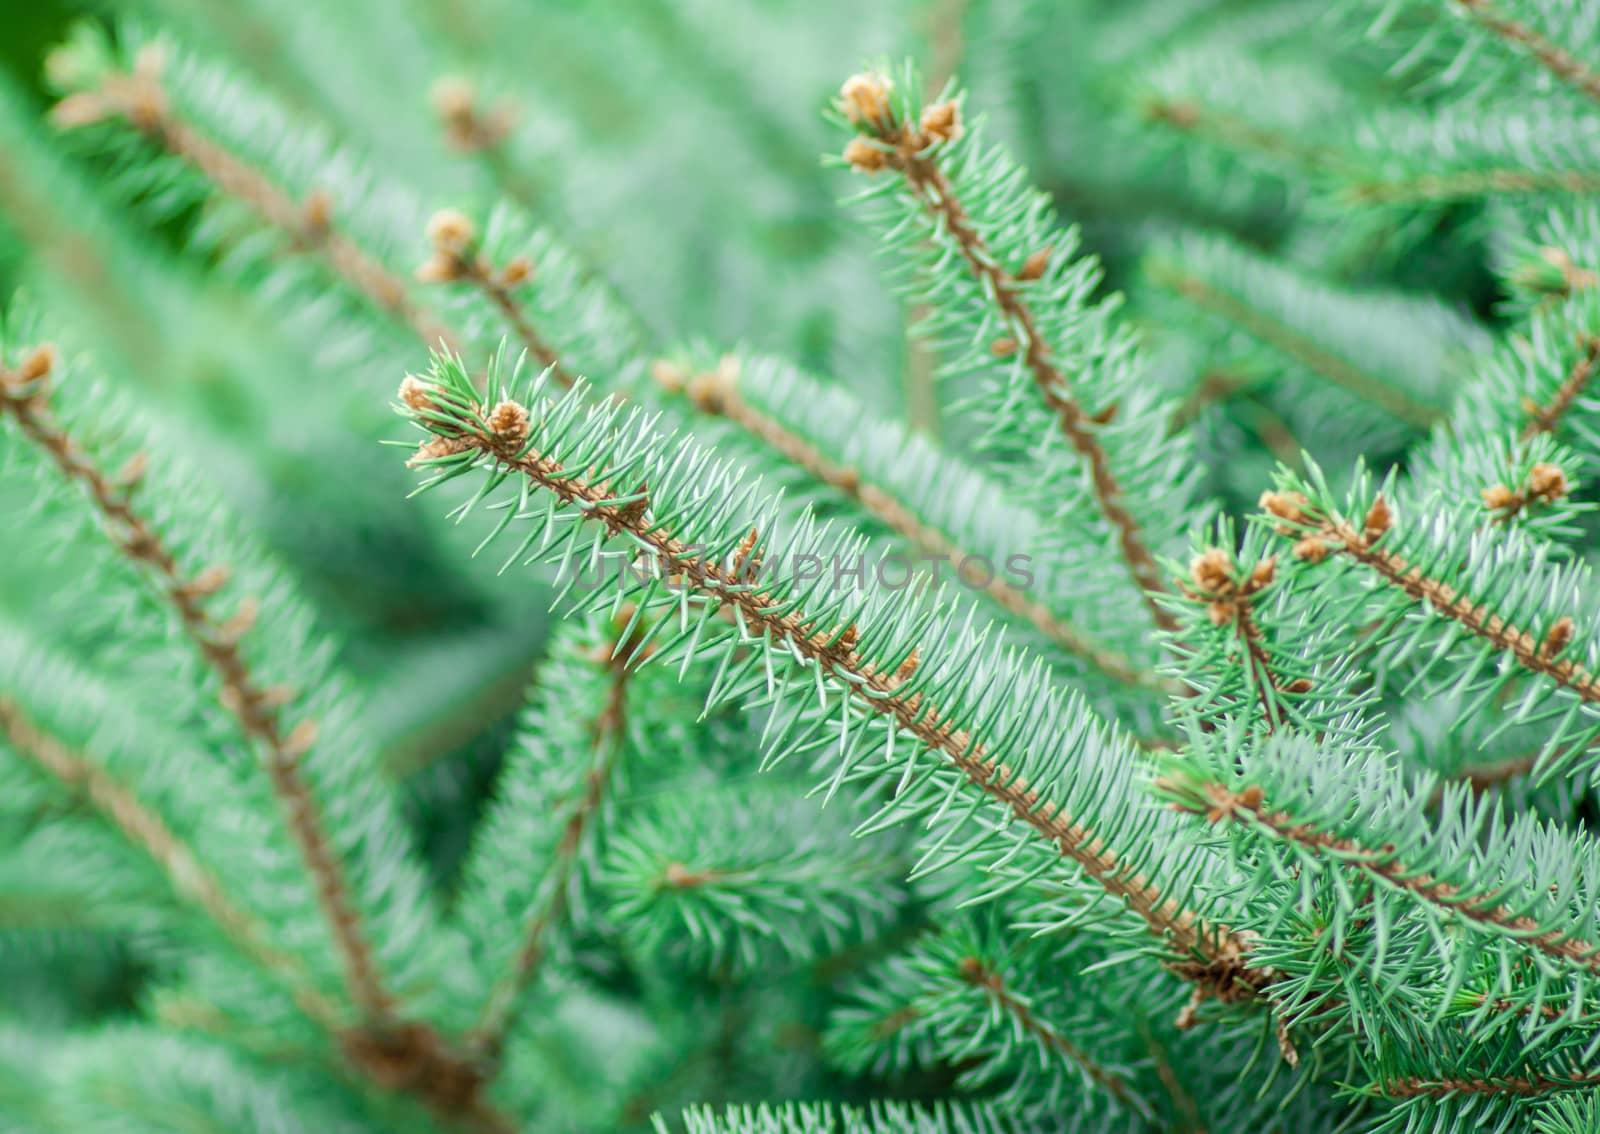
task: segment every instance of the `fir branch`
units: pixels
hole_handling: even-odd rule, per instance
[[[589,727],[591,743],[583,794],[568,816],[552,861],[547,868],[551,880],[544,900],[525,913],[520,922],[522,941],[512,958],[510,969],[491,987],[466,1042],[468,1049],[493,1063],[499,1060],[508,1032],[515,1022],[523,993],[533,984],[548,950],[548,931],[566,915],[569,885],[587,835],[599,816],[613,767],[623,747],[627,731],[626,698],[634,651],[642,645],[642,630],[636,627],[630,636],[601,645],[598,651],[607,676],[607,692],[600,711]]]
[[[1024,294],[1024,284],[1042,272],[1050,252],[1013,275],[1003,267],[958,197],[940,162],[940,143],[958,138],[962,129],[957,102],[930,103],[917,126],[897,119],[891,106],[885,79],[865,73],[846,82],[843,97],[846,112],[860,134],[846,150],[846,160],[868,174],[887,168],[900,174],[909,194],[917,200],[937,232],[949,240],[1001,320],[1015,331],[1016,337],[994,340],[993,351],[1003,356],[1019,351],[1043,402],[1056,416],[1059,428],[1088,470],[1097,506],[1116,533],[1123,561],[1139,588],[1154,623],[1163,631],[1176,631],[1176,621],[1155,597],[1167,590],[1157,564],[1124,500],[1124,492],[1093,429],[1100,422],[1077,403],[1065,376],[1039,330],[1034,309]]]
[[[1348,203],[1360,205],[1415,205],[1447,202],[1496,194],[1532,194],[1558,192],[1586,195],[1600,191],[1600,171],[1567,169],[1525,169],[1495,168],[1393,178],[1353,177],[1338,191]]]
[[[1181,271],[1161,259],[1150,264],[1151,277],[1202,309],[1208,310],[1348,391],[1385,409],[1404,422],[1424,429],[1439,418],[1438,410],[1414,399],[1403,390],[1360,369],[1286,323],[1194,273]]]
[[[844,494],[902,538],[929,555],[945,559],[960,572],[969,555],[941,531],[884,488],[864,481],[858,469],[829,460],[818,448],[754,406],[739,394],[737,362],[695,377],[686,389],[694,405],[704,412],[726,418],[818,480]],[[1097,643],[1077,627],[1055,615],[1048,607],[997,577],[987,581],[980,590],[1008,612],[1035,628],[1043,637],[1117,681],[1134,686],[1158,686],[1155,675],[1137,669],[1125,657]]]
[[[259,686],[238,644],[256,617],[251,599],[228,621],[216,622],[203,601],[226,582],[227,570],[215,566],[193,579],[185,579],[173,554],[130,499],[143,468],[124,469],[115,483],[93,464],[48,410],[46,381],[54,361],[54,348],[42,347],[29,354],[15,371],[0,367],[0,412],[15,418],[21,431],[47,454],[67,480],[84,488],[104,519],[110,540],[136,564],[155,574],[162,597],[172,605],[186,634],[222,682],[222,704],[236,719],[245,735],[265,751],[268,777],[283,806],[289,830],[314,881],[320,907],[344,963],[351,996],[362,1012],[382,1022],[392,1015],[393,999],[382,986],[370,945],[366,942],[341,866],[323,828],[316,801],[298,767],[301,756],[315,740],[315,722],[308,718],[287,730],[279,711],[293,696],[291,689]]]
[[[1296,556],[1315,562],[1329,553],[1341,553],[1373,571],[1378,577],[1496,648],[1510,654],[1525,670],[1545,677],[1589,703],[1600,702],[1600,677],[1579,663],[1561,656],[1573,635],[1572,618],[1555,619],[1543,639],[1493,613],[1443,580],[1430,576],[1399,553],[1378,545],[1394,521],[1382,494],[1378,496],[1359,530],[1351,522],[1311,506],[1300,493],[1267,493],[1262,497],[1263,508],[1282,521],[1281,532],[1304,536],[1296,546]]]
[[[335,203],[325,191],[315,191],[298,204],[265,173],[243,161],[181,117],[161,84],[161,55],[147,47],[130,71],[109,71],[96,86],[66,96],[52,110],[52,118],[60,127],[80,127],[112,118],[119,119],[200,173],[218,193],[239,201],[286,237],[291,247],[314,253],[336,274],[367,300],[409,326],[429,348],[442,344],[453,351],[461,349],[458,337],[409,296],[405,282],[341,233],[334,224]]]
[[[1600,362],[1600,336],[1589,334],[1581,337],[1579,343],[1581,354],[1549,402],[1544,405],[1525,400],[1524,407],[1531,417],[1521,434],[1521,440],[1527,442],[1542,432],[1553,432],[1574,403],[1586,390]]]
[[[1600,947],[1559,928],[1546,928],[1536,919],[1502,903],[1496,889],[1476,896],[1424,869],[1420,869],[1401,860],[1392,846],[1370,847],[1353,838],[1336,835],[1272,808],[1260,786],[1248,785],[1236,791],[1212,779],[1199,786],[1205,802],[1180,802],[1177,807],[1215,823],[1225,819],[1249,824],[1312,855],[1347,865],[1483,930],[1505,936],[1566,964],[1600,974]]]
[[[996,1009],[1011,1019],[1019,1030],[1031,1036],[1044,1047],[1058,1053],[1124,1105],[1137,1110],[1141,1104],[1130,1092],[1122,1078],[1103,1067],[1069,1038],[1045,1021],[1035,1016],[1028,1003],[1008,989],[1001,974],[988,966],[977,956],[968,956],[960,961],[960,976],[962,980],[984,992]]]
[[[1290,135],[1194,100],[1153,97],[1145,101],[1139,108],[1142,118],[1168,126],[1176,130],[1208,139],[1225,148],[1259,154],[1280,163],[1304,170],[1319,171],[1337,167],[1337,162],[1327,148],[1302,144]]]
[[[1591,1090],[1600,1084],[1600,1072],[1575,1072],[1569,1075],[1536,1074],[1521,1076],[1495,1076],[1478,1079],[1470,1078],[1429,1079],[1418,1077],[1389,1079],[1375,1085],[1372,1092],[1388,1099],[1431,1098],[1448,1098],[1465,1095],[1509,1095],[1534,1097],[1572,1090]]]
[[[67,788],[78,791],[128,839],[160,867],[179,896],[200,908],[245,954],[282,979],[303,1012],[331,1034],[339,1030],[339,1013],[314,987],[297,959],[269,944],[256,919],[234,903],[218,879],[169,825],[113,776],[36,725],[10,697],[0,696],[0,733],[19,755]]]
[[[1283,693],[1300,694],[1312,688],[1309,679],[1300,678],[1285,683],[1274,673],[1263,635],[1252,608],[1252,599],[1274,580],[1276,560],[1272,557],[1262,559],[1247,573],[1239,572],[1226,552],[1215,546],[1195,557],[1190,570],[1192,586],[1180,584],[1184,596],[1206,606],[1208,617],[1213,626],[1233,625],[1238,642],[1243,648],[1245,672],[1260,701],[1268,732],[1276,723],[1287,724],[1288,720],[1276,696]]]
[[[451,209],[434,214],[427,228],[433,251],[432,258],[417,269],[417,277],[424,282],[435,283],[464,280],[481,292],[502,316],[530,354],[542,367],[550,370],[555,381],[565,389],[573,388],[576,379],[561,365],[557,354],[542,338],[525,313],[513,289],[531,276],[535,266],[524,257],[515,258],[498,270],[480,254],[475,228],[465,216]]]
[[[650,519],[652,499],[646,484],[627,490],[611,483],[606,469],[567,468],[535,446],[530,411],[520,402],[503,399],[491,409],[469,400],[458,365],[450,363],[435,372],[451,384],[443,387],[407,377],[399,396],[411,419],[434,436],[417,451],[410,463],[424,467],[445,462],[460,470],[464,454],[488,463],[495,483],[513,471],[585,520],[598,521],[610,535],[626,534],[676,585],[698,593],[718,608],[730,608],[738,625],[813,666],[859,706],[887,719],[928,749],[943,756],[949,766],[1083,870],[1107,894],[1122,901],[1183,959],[1172,962],[1173,969],[1223,999],[1248,999],[1270,980],[1270,974],[1249,967],[1245,942],[1224,925],[1210,923],[1161,891],[1098,833],[1046,799],[1007,765],[990,760],[978,736],[946,723],[938,707],[919,694],[899,692],[918,662],[883,673],[855,650],[858,634],[854,626],[822,631],[797,608],[751,586],[742,570],[730,569],[680,540],[666,524]]]
[[[1577,90],[1592,101],[1600,102],[1600,74],[1591,69],[1576,57],[1528,25],[1500,13],[1489,0],[1454,0],[1455,4],[1480,26],[1512,47],[1529,55],[1553,76]]]

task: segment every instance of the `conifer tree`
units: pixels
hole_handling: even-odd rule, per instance
[[[1215,4],[906,0],[888,5],[364,0],[353,4],[140,2],[83,15],[0,91],[0,711],[0,1127],[22,1131],[630,1131],[695,1134],[959,1134],[1243,1130],[1591,1134],[1600,1129],[1599,611],[1591,481],[1600,463],[1600,70],[1594,14],[1566,0],[1252,0]]]

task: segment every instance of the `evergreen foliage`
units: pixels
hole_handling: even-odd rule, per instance
[[[683,1134],[1021,1134],[1025,1131],[1600,1132],[1600,648],[1593,479],[1600,467],[1599,16],[1575,0],[897,1],[886,5],[394,0],[329,3],[142,1],[81,13],[0,101],[0,815],[0,1128],[13,1131],[629,1131]]]

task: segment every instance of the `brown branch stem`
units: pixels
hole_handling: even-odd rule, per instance
[[[1592,972],[1600,972],[1600,947],[1557,929],[1545,929],[1534,919],[1500,903],[1498,895],[1468,896],[1455,884],[1441,880],[1432,873],[1412,868],[1399,859],[1393,847],[1376,848],[1321,830],[1308,823],[1298,823],[1286,813],[1273,810],[1258,787],[1236,792],[1212,781],[1203,785],[1208,807],[1203,813],[1213,823],[1224,818],[1251,823],[1281,840],[1358,869],[1437,908],[1456,915],[1474,925],[1505,934],[1550,957]],[[1196,806],[1190,811],[1202,813]]]
[[[1521,440],[1527,442],[1541,433],[1553,432],[1572,405],[1586,389],[1600,364],[1600,336],[1584,335],[1579,342],[1581,354],[1549,402],[1543,406],[1533,404],[1530,408],[1530,419],[1521,433]]]
[[[1526,51],[1550,74],[1577,90],[1591,100],[1600,102],[1600,74],[1592,70],[1572,54],[1527,25],[1499,13],[1489,0],[1455,0],[1458,6],[1483,28],[1515,48]]]
[[[1332,544],[1329,550],[1340,551],[1373,570],[1382,579],[1510,655],[1527,671],[1546,677],[1589,703],[1600,702],[1600,678],[1574,661],[1545,652],[1542,642],[1529,632],[1506,621],[1441,580],[1431,578],[1400,555],[1381,546],[1347,522],[1323,516],[1314,525],[1315,530]]]
[[[1023,282],[1002,267],[954,191],[936,156],[928,152],[929,140],[915,127],[889,121],[878,135],[893,148],[885,155],[888,165],[902,175],[906,187],[955,246],[972,275],[992,298],[1000,315],[1016,330],[1024,361],[1045,404],[1057,417],[1059,428],[1088,469],[1092,490],[1102,514],[1115,532],[1123,561],[1139,588],[1154,623],[1162,630],[1175,633],[1178,624],[1155,597],[1167,589],[1160,570],[1124,500],[1124,494],[1105,450],[1095,435],[1093,419],[1068,392],[1071,388],[1038,329],[1035,312],[1023,296]]]
[[[94,90],[69,96],[56,106],[55,121],[71,127],[114,115],[197,171],[221,193],[241,202],[269,225],[283,233],[295,248],[317,253],[332,270],[367,300],[409,326],[430,349],[441,345],[458,354],[462,346],[457,336],[410,296],[405,282],[336,229],[332,223],[333,203],[325,192],[316,191],[304,202],[297,202],[271,179],[189,124],[174,110],[160,82],[157,66],[140,64],[134,71],[111,74]]]
[[[548,874],[548,893],[522,922],[522,943],[513,957],[511,967],[491,989],[466,1040],[467,1048],[491,1063],[497,1062],[507,1033],[515,1019],[522,993],[534,982],[548,949],[548,933],[565,915],[568,904],[568,888],[587,834],[598,816],[626,733],[626,698],[633,650],[642,634],[642,627],[630,642],[614,641],[602,647],[608,680],[607,694],[599,713],[591,723],[589,763],[582,795],[568,816]]]
[[[1438,411],[1417,401],[1404,392],[1363,371],[1286,324],[1196,275],[1157,262],[1151,269],[1152,277],[1199,307],[1210,311],[1340,387],[1379,406],[1407,424],[1427,428],[1440,416]]]
[[[1441,1098],[1461,1095],[1505,1094],[1530,1097],[1570,1090],[1591,1090],[1600,1084],[1600,1072],[1575,1072],[1569,1075],[1492,1076],[1481,1078],[1450,1078],[1433,1080],[1418,1078],[1405,1078],[1388,1080],[1377,1085],[1377,1091],[1383,1098],[1404,1099],[1420,1097]]]
[[[699,555],[664,526],[647,520],[648,502],[567,468],[527,446],[525,429],[499,435],[470,428],[443,439],[445,452],[471,449],[525,476],[529,481],[617,533],[627,531],[637,545],[652,552],[664,572],[684,580],[713,602],[735,609],[745,626],[786,647],[836,680],[836,687],[949,761],[973,785],[1007,809],[1135,913],[1185,961],[1174,961],[1174,969],[1235,999],[1253,994],[1270,976],[1247,965],[1245,941],[1224,926],[1210,924],[1166,896],[1141,873],[1134,870],[1096,832],[1044,798],[1013,770],[987,757],[979,737],[945,723],[937,707],[918,695],[896,693],[901,680],[896,674],[880,672],[856,652],[850,636],[819,634],[800,612],[783,610],[771,597],[750,587],[740,573]],[[528,421],[526,408],[507,403],[488,416],[515,423]],[[418,454],[423,461],[438,450],[433,441]],[[619,504],[624,494],[635,498]]]
[[[179,897],[199,908],[240,950],[283,981],[303,1012],[325,1030],[334,1034],[339,1028],[339,1011],[316,989],[298,960],[271,945],[256,918],[235,905],[222,884],[184,841],[117,778],[39,727],[8,697],[0,696],[0,732],[19,755],[67,788],[79,792],[132,843],[158,865]]]
[[[1140,1101],[1131,1094],[1122,1079],[1102,1066],[1078,1045],[1047,1022],[1035,1015],[1028,1003],[1007,988],[1001,974],[985,965],[978,957],[965,957],[960,964],[960,979],[984,992],[993,1004],[1013,1020],[1018,1028],[1080,1068],[1094,1082],[1103,1088],[1122,1104],[1133,1109],[1142,1109]]]
[[[172,605],[188,638],[221,681],[223,706],[235,717],[245,735],[263,750],[268,777],[284,808],[288,826],[313,881],[318,902],[342,960],[352,1000],[363,1013],[379,1021],[391,1017],[394,1002],[381,983],[371,948],[364,938],[340,863],[324,830],[316,801],[298,766],[315,728],[308,718],[292,731],[285,728],[280,715],[283,692],[259,685],[237,644],[244,627],[237,616],[227,624],[215,621],[202,601],[220,582],[185,578],[173,554],[131,501],[131,490],[113,484],[86,456],[50,414],[40,387],[44,374],[24,382],[24,375],[0,369],[0,412],[14,417],[24,435],[41,448],[68,481],[83,487],[105,520],[109,538],[131,561],[154,574],[161,596]]]
[[[810,443],[752,405],[739,394],[734,376],[720,372],[699,378],[689,391],[698,408],[728,419],[821,482],[844,494],[897,534],[927,554],[947,560],[960,573],[969,556],[949,538],[880,486],[865,482],[857,469],[836,463]],[[1159,688],[1163,685],[1157,675],[1137,669],[1125,657],[1094,642],[1078,628],[1054,615],[1048,608],[996,577],[979,588],[985,595],[1066,652],[1081,659],[1114,680],[1130,685]]]

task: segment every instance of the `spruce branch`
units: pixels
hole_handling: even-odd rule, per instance
[[[957,140],[963,131],[958,101],[928,104],[917,124],[899,120],[895,112],[885,78],[871,73],[853,76],[842,88],[841,102],[858,135],[845,150],[845,160],[868,175],[887,169],[899,174],[907,191],[922,207],[938,240],[954,249],[994,308],[993,315],[1013,333],[993,340],[991,351],[1000,358],[1020,352],[1039,395],[1077,456],[1086,464],[1097,506],[1116,534],[1124,564],[1139,587],[1154,624],[1163,631],[1174,632],[1177,623],[1155,597],[1168,591],[1157,564],[1125,500],[1124,491],[1094,427],[1105,423],[1079,405],[1049,343],[1044,340],[1032,303],[1026,298],[1026,284],[1044,273],[1049,256],[1023,264],[1014,275],[1001,264],[956,192],[940,161],[942,144]]]
[[[765,642],[807,665],[858,709],[881,719],[942,758],[949,767],[1087,874],[1107,894],[1121,901],[1182,959],[1172,962],[1173,969],[1225,999],[1248,999],[1270,976],[1248,965],[1246,943],[1225,926],[1213,924],[1165,894],[1097,831],[1045,797],[1008,765],[992,759],[978,734],[949,723],[940,707],[910,687],[922,670],[942,670],[941,662],[920,645],[879,666],[858,650],[861,631],[854,623],[820,630],[828,624],[791,601],[782,601],[677,535],[669,524],[652,516],[657,501],[635,471],[645,459],[642,453],[613,468],[591,452],[572,468],[540,447],[561,440],[560,423],[571,424],[581,392],[535,407],[502,396],[491,373],[492,408],[479,401],[458,363],[440,357],[431,383],[408,377],[399,392],[403,411],[432,437],[412,456],[411,464],[435,471],[434,484],[481,464],[489,472],[489,489],[517,473],[525,483],[521,498],[538,489],[552,500],[551,519],[563,508],[601,526],[609,536],[623,536],[647,555],[685,602],[691,591],[708,602],[700,627],[718,610],[730,611],[742,637]],[[592,411],[587,421],[587,436],[615,436],[614,411]],[[516,510],[510,508],[497,530],[503,530]]]
[[[1206,606],[1208,619],[1215,626],[1232,625],[1243,652],[1243,665],[1249,685],[1254,688],[1259,699],[1268,732],[1277,724],[1291,723],[1277,700],[1283,694],[1303,694],[1312,688],[1310,680],[1302,677],[1285,683],[1274,673],[1271,659],[1253,609],[1253,598],[1273,581],[1276,569],[1275,557],[1261,559],[1247,572],[1240,572],[1226,551],[1213,546],[1194,558],[1190,568],[1190,584],[1179,584],[1184,596]]]
[[[1337,167],[1338,161],[1327,148],[1304,144],[1288,134],[1196,100],[1152,97],[1145,100],[1138,109],[1144,120],[1167,126],[1180,132],[1205,138],[1224,148],[1258,154],[1291,169],[1318,172]]]
[[[286,822],[315,885],[319,904],[343,962],[352,1000],[363,1013],[380,1022],[391,1017],[394,1000],[382,984],[369,943],[365,940],[342,867],[324,829],[316,801],[299,769],[299,760],[315,741],[316,723],[308,717],[287,729],[280,713],[294,692],[282,687],[265,688],[257,682],[238,644],[257,616],[254,601],[248,598],[231,618],[218,622],[204,601],[226,583],[227,570],[217,565],[191,579],[184,577],[174,556],[131,499],[143,469],[139,462],[112,480],[93,464],[49,411],[47,379],[54,363],[54,348],[41,347],[28,354],[15,371],[0,367],[0,412],[14,418],[23,434],[44,451],[67,480],[83,488],[104,519],[108,536],[127,557],[154,576],[162,597],[172,605],[186,634],[222,682],[222,705],[237,720],[244,734],[264,751],[267,774],[285,812]]]
[[[1427,429],[1441,416],[1439,410],[1415,399],[1403,389],[1366,372],[1269,312],[1252,305],[1243,297],[1212,283],[1196,273],[1184,271],[1160,258],[1150,264],[1150,277],[1200,308],[1211,312],[1360,398],[1374,403],[1409,425]]]
[[[569,885],[589,833],[599,817],[615,763],[621,753],[627,734],[627,689],[635,651],[645,648],[642,629],[633,624],[629,611],[617,632],[628,636],[617,637],[599,647],[597,661],[604,669],[607,690],[599,713],[589,724],[590,747],[582,795],[568,815],[552,860],[545,868],[550,876],[545,896],[522,914],[518,925],[521,943],[513,955],[510,967],[491,988],[465,1041],[468,1049],[491,1063],[498,1063],[508,1032],[514,1024],[525,992],[535,981],[547,952],[549,931],[566,915]]]
[[[1410,206],[1444,203],[1499,194],[1535,194],[1561,192],[1582,196],[1600,192],[1600,171],[1576,169],[1536,169],[1490,168],[1394,177],[1354,176],[1339,188],[1339,196],[1348,204]]]
[[[980,957],[968,956],[960,961],[959,972],[962,980],[983,992],[998,1011],[1010,1019],[1017,1028],[1079,1068],[1088,1078],[1111,1094],[1122,1105],[1136,1110],[1141,1108],[1140,1101],[1132,1095],[1122,1078],[1104,1067],[1068,1037],[1044,1020],[1035,1015],[1028,1002],[1006,987],[1002,974],[986,965]]]
[[[971,556],[944,532],[920,515],[884,487],[864,480],[859,469],[832,461],[815,446],[740,395],[738,361],[730,356],[722,365],[692,379],[684,386],[693,404],[703,412],[728,419],[821,482],[844,494],[914,547],[952,564],[960,575]],[[1124,656],[1094,641],[1089,635],[997,576],[978,589],[1007,611],[1028,624],[1067,653],[1081,659],[1114,680],[1132,686],[1156,686],[1159,682],[1154,675],[1137,669]],[[682,381],[675,371],[658,368],[658,374],[670,388]]]
[[[411,328],[429,348],[441,344],[452,350],[462,349],[456,335],[410,297],[406,283],[339,231],[333,220],[337,204],[326,191],[316,190],[299,203],[262,171],[245,162],[183,118],[161,84],[162,55],[153,48],[145,48],[130,71],[108,71],[96,86],[65,96],[51,114],[57,125],[70,129],[117,118],[202,175],[218,193],[241,202],[267,224],[282,233],[291,247],[315,254],[339,277],[376,307],[386,311]]]
[[[1314,856],[1349,866],[1444,912],[1481,931],[1502,935],[1568,965],[1600,974],[1600,947],[1561,928],[1548,928],[1538,920],[1502,902],[1502,894],[1494,887],[1477,893],[1400,859],[1394,846],[1372,847],[1350,837],[1338,835],[1273,808],[1260,785],[1249,784],[1237,790],[1210,780],[1198,786],[1204,798],[1195,797],[1192,785],[1184,788],[1190,799],[1177,806],[1214,824],[1224,820],[1252,825],[1276,839],[1293,845]]]
[[[89,757],[74,751],[38,726],[10,697],[0,695],[0,734],[20,756],[70,790],[78,792],[132,843],[158,865],[179,897],[199,908],[242,952],[282,980],[303,1012],[331,1035],[338,1033],[340,1012],[319,993],[297,959],[271,945],[258,920],[234,903],[224,886],[183,839],[157,813],[146,807],[137,795]]]
[[[1580,337],[1579,346],[1581,354],[1549,402],[1543,405],[1525,400],[1524,407],[1530,419],[1520,435],[1524,443],[1541,433],[1553,432],[1574,403],[1586,390],[1600,362],[1600,336],[1587,334]]]
[[[1398,552],[1380,544],[1393,522],[1393,515],[1381,493],[1377,496],[1360,526],[1309,503],[1302,493],[1270,492],[1262,495],[1262,507],[1280,522],[1280,532],[1301,537],[1295,546],[1296,557],[1314,563],[1331,554],[1341,554],[1373,571],[1381,580],[1509,655],[1528,672],[1543,676],[1588,703],[1600,702],[1600,677],[1578,662],[1563,656],[1575,629],[1570,615],[1553,619],[1542,637],[1495,614],[1487,604],[1480,604],[1443,579],[1432,577]]]
[[[1575,1090],[1591,1090],[1600,1084],[1600,1072],[1575,1071],[1570,1074],[1538,1074],[1519,1076],[1496,1076],[1481,1078],[1458,1078],[1430,1079],[1419,1077],[1390,1078],[1377,1084],[1372,1092],[1388,1099],[1433,1098],[1440,1099],[1477,1095],[1508,1095],[1534,1097]]]
[[[417,278],[427,284],[464,280],[481,292],[501,315],[533,358],[543,367],[550,369],[555,380],[564,388],[571,388],[576,380],[562,365],[557,354],[539,334],[517,299],[514,288],[531,277],[535,267],[526,257],[518,257],[500,268],[493,267],[479,252],[475,227],[465,216],[453,210],[444,210],[434,215],[428,226],[428,235],[433,250],[431,258],[417,269]]]
[[[1600,75],[1572,54],[1525,23],[1504,15],[1490,0],[1453,0],[1475,23],[1513,48],[1530,56],[1552,75],[1581,93],[1590,100],[1600,102]]]

